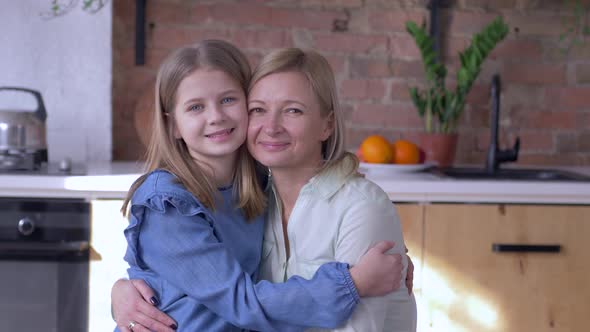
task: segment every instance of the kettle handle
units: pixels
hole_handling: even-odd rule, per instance
[[[47,116],[47,115],[43,99],[40,92],[38,91],[26,88],[18,87],[0,87],[0,91],[3,90],[8,90],[26,92],[32,94],[35,98],[38,104],[37,108],[35,111],[35,116],[37,116],[40,120],[44,122],[46,120]]]

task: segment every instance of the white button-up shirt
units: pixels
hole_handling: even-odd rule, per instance
[[[351,318],[335,331],[375,331],[416,331],[416,303],[413,295],[409,295],[404,282],[407,265],[404,242],[400,222],[394,206],[384,191],[371,181],[355,175],[348,175],[344,165],[350,162],[346,160],[337,165],[321,172],[304,185],[292,210],[287,227],[290,250],[290,256],[287,260],[282,226],[280,201],[274,194],[270,195],[269,210],[264,239],[263,258],[261,266],[261,277],[272,282],[282,282],[293,275],[297,275],[310,279],[322,263],[334,261],[346,262],[352,265],[371,247],[381,240],[395,241],[396,245],[391,251],[402,254],[404,265],[402,284],[399,290],[382,297],[362,298]],[[316,328],[308,331],[321,331]]]

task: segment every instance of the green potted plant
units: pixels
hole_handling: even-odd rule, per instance
[[[457,125],[465,106],[465,99],[480,72],[482,63],[494,48],[508,34],[509,28],[499,16],[486,26],[478,33],[474,35],[469,46],[459,54],[461,66],[457,72],[455,88],[447,88],[446,83],[447,70],[444,64],[438,61],[432,37],[428,35],[424,25],[419,26],[413,21],[406,22],[406,28],[414,40],[420,52],[426,76],[426,86],[422,89],[413,86],[409,89],[412,100],[421,118],[423,118],[425,132],[421,140],[421,146],[425,153],[427,160],[437,161],[440,167],[450,166],[454,158],[457,135]]]

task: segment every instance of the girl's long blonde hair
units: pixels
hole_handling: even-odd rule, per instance
[[[251,77],[251,69],[247,59],[243,53],[230,43],[219,40],[205,40],[197,44],[183,47],[175,51],[164,60],[159,69],[155,86],[155,110],[153,118],[152,131],[148,148],[144,174],[134,182],[128,193],[121,210],[125,215],[131,199],[136,190],[145,180],[150,172],[157,169],[163,169],[173,173],[186,188],[208,209],[215,209],[215,196],[217,190],[209,175],[204,170],[191,156],[184,141],[174,137],[175,124],[174,117],[174,111],[177,100],[177,90],[183,79],[198,69],[210,69],[221,70],[237,81],[243,89],[245,97]],[[237,207],[243,209],[245,217],[249,220],[261,214],[265,207],[265,197],[260,187],[256,174],[255,164],[244,143],[239,149],[237,162],[233,180],[233,192],[239,199]]]
[[[249,87],[249,92],[255,84],[263,78],[274,73],[289,72],[299,72],[306,77],[320,105],[320,111],[323,118],[333,114],[334,128],[330,137],[322,143],[322,155],[324,162],[320,172],[336,165],[346,168],[347,174],[354,174],[358,167],[358,158],[352,153],[345,151],[345,137],[344,120],[338,97],[334,73],[328,61],[320,54],[313,50],[306,50],[298,48],[287,48],[274,51],[264,57],[254,71]]]

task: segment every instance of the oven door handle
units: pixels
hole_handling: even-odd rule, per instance
[[[19,242],[13,241],[15,242],[0,242],[0,252],[10,251],[35,252],[44,251],[52,253],[62,253],[81,252],[89,250],[89,242],[87,241],[52,242],[33,242],[23,241]]]

